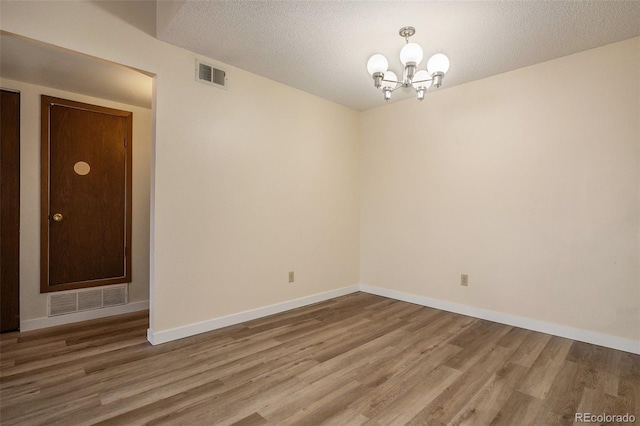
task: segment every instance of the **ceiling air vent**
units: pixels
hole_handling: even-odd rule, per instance
[[[196,59],[196,81],[221,88],[226,88],[227,80],[225,71],[221,69],[217,68],[210,64],[204,63]]]

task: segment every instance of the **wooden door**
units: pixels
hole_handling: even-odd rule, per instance
[[[20,93],[1,90],[0,97],[0,240],[0,332],[19,330],[19,261],[20,195],[19,165],[20,161]]]
[[[131,282],[131,165],[132,113],[42,95],[42,167],[41,288],[43,292]]]

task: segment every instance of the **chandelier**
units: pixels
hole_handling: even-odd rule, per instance
[[[409,42],[409,38],[415,34],[415,28],[410,26],[399,29],[399,35],[405,39],[406,43],[400,52],[400,59],[404,67],[403,78],[399,80],[395,73],[388,70],[388,62],[385,56],[378,54],[371,56],[367,63],[367,70],[373,78],[375,87],[382,90],[387,101],[391,98],[391,93],[401,87],[414,89],[417,94],[417,100],[422,101],[427,90],[432,86],[436,88],[440,87],[444,76],[450,67],[449,59],[442,53],[435,54],[427,61],[427,70],[416,70],[423,58],[423,51],[420,44]]]

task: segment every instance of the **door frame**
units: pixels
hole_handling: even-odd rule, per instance
[[[92,287],[131,282],[132,273],[131,269],[132,261],[131,257],[132,209],[132,113],[130,112],[43,95],[41,95],[41,233],[41,265],[40,269],[41,281],[40,291],[43,293]],[[121,277],[76,282],[72,283],[49,285],[49,227],[51,222],[50,197],[50,110],[52,106],[60,106],[124,117],[126,122],[125,163],[125,240],[125,275]]]
[[[0,281],[2,285],[2,315],[0,332],[8,332],[20,329],[20,160],[21,138],[21,91],[2,88],[3,95],[16,95],[17,109],[17,125],[16,132],[17,140],[15,144],[7,145],[9,142],[13,142],[13,137],[9,137],[7,142],[3,140],[3,145],[0,149],[1,164],[0,172],[0,240],[2,247],[0,254]],[[6,130],[5,124],[3,119],[3,126]]]

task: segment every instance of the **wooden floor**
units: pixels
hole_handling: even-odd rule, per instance
[[[155,347],[146,342],[147,312],[143,312],[32,332],[2,334],[0,349],[1,357],[0,420],[2,425],[163,424],[212,425],[234,424],[241,425],[392,425],[469,424],[538,425],[573,424],[575,412],[640,415],[640,356],[362,293],[357,293],[310,306]]]

